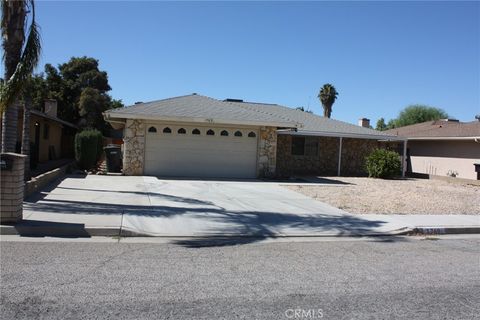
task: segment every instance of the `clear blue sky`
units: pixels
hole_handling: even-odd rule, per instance
[[[361,117],[371,118],[373,126],[379,117],[392,118],[406,105],[415,103],[426,104],[442,108],[461,121],[472,121],[480,109],[480,5],[476,2],[249,2],[193,2],[188,3],[142,2],[38,2],[37,6],[38,22],[42,28],[43,50],[41,72],[44,63],[60,64],[75,56],[91,56],[100,60],[100,67],[108,72],[113,97],[130,104],[136,101],[147,101],[187,94],[194,92],[221,99],[228,97],[253,101],[277,103],[293,107],[304,106],[321,115],[322,110],[317,97],[319,88],[325,83],[333,83],[340,94],[333,108],[333,118],[354,123]]]

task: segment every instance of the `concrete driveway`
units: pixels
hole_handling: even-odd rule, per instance
[[[122,234],[135,234],[176,237],[249,235],[260,236],[301,236],[329,234],[360,233],[383,231],[385,222],[370,218],[350,215],[343,211],[290,190],[276,183],[256,181],[230,181],[164,180],[154,177],[112,176],[90,176],[68,176],[58,184],[27,200],[24,205],[24,218],[35,223],[56,223],[61,228],[69,225],[80,226],[91,229],[102,229],[121,230]]]

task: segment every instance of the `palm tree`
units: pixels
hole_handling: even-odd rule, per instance
[[[31,161],[30,156],[30,113],[32,101],[30,93],[25,90],[24,95],[23,117],[22,138],[21,150],[21,154],[26,155],[24,167],[24,180],[28,182],[31,178],[30,161]]]
[[[5,69],[4,80],[1,87],[0,96],[0,112],[2,115],[2,127],[1,152],[14,152],[17,138],[18,106],[19,98],[24,85],[38,63],[41,49],[39,29],[35,21],[35,9],[33,0],[24,1],[14,0],[1,0],[2,16],[1,26],[2,40],[2,44],[4,51],[3,61]],[[25,34],[25,29],[28,13],[31,13],[31,21],[28,31],[28,35]]]
[[[328,83],[323,85],[323,86],[320,90],[318,97],[319,98],[324,110],[324,117],[326,117],[330,118],[331,116],[332,111],[332,107],[337,97],[338,93],[333,85],[332,85]]]

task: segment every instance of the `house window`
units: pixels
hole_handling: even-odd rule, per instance
[[[222,131],[221,132],[221,136],[228,136],[229,135],[228,131],[224,130]]]
[[[209,129],[206,134],[209,135],[215,135],[215,132],[211,129]]]
[[[186,134],[186,130],[183,128],[179,128],[181,129],[178,129],[177,133],[180,134]]]
[[[156,133],[157,131],[157,129],[156,128],[152,126],[152,128],[151,126],[148,130],[149,133]]]
[[[163,130],[163,133],[171,133],[172,132],[170,128],[169,127],[165,127]]]
[[[254,132],[250,132],[248,135],[248,137],[254,138],[255,136],[256,138],[256,134]]]
[[[49,124],[45,123],[43,127],[44,131],[43,129],[43,138],[45,139],[49,139]]]
[[[192,134],[195,135],[200,135],[200,130],[198,129],[194,129],[193,131],[192,129]]]
[[[318,139],[315,137],[294,137],[296,136],[292,137],[292,144],[291,153],[292,155],[301,156],[318,156]]]
[[[291,154],[294,155],[301,155],[301,156],[305,155],[305,137],[297,137],[293,136],[292,139],[291,150]]]
[[[306,137],[305,142],[305,156],[318,156],[318,139],[315,137]]]
[[[243,136],[241,131],[236,131],[234,134],[235,137],[242,137]]]

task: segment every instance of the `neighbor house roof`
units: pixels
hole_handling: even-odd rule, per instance
[[[453,139],[472,138],[480,138],[480,121],[466,122],[461,122],[454,120],[443,119],[441,120],[429,121],[412,125],[392,129],[385,132],[400,136],[406,137],[410,140],[424,140]]]
[[[69,127],[77,129],[79,127],[71,123],[58,118],[35,109],[31,109],[30,112],[31,114],[36,115],[40,117],[54,121]]]
[[[120,119],[139,119],[204,122],[274,126],[282,128],[296,129],[292,130],[279,131],[280,134],[305,135],[357,137],[376,139],[399,139],[390,134],[340,121],[327,118],[310,113],[275,104],[248,102],[233,99],[219,100],[196,94],[183,96],[138,104],[124,108],[110,110],[104,113],[107,120]]]

